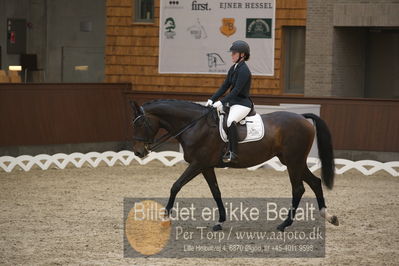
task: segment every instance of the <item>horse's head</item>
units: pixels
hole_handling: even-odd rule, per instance
[[[146,114],[143,107],[138,106],[138,104],[134,101],[130,103],[132,107],[134,115],[133,126],[133,150],[136,156],[142,158],[146,156],[150,151],[150,146],[154,141],[155,136],[159,130],[159,119],[151,114]]]

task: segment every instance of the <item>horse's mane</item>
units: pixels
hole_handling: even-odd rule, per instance
[[[156,99],[158,100],[153,100],[145,103],[141,106],[144,108],[147,106],[156,104],[160,103],[169,103],[175,105],[173,106],[178,106],[183,108],[186,107],[192,109],[202,110],[206,109],[206,107],[200,104],[189,101],[173,99]]]

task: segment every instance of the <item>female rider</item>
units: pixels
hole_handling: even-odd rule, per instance
[[[206,106],[213,106],[219,110],[223,109],[223,105],[230,106],[230,110],[227,121],[228,132],[227,132],[229,143],[229,150],[222,158],[224,163],[236,162],[238,158],[237,153],[237,128],[236,124],[248,115],[252,107],[252,102],[249,96],[249,92],[251,83],[251,73],[246,63],[250,56],[250,49],[248,44],[244,41],[239,40],[233,43],[230,49],[231,54],[234,65],[229,70],[225,80],[221,86],[211,98],[207,101]],[[230,87],[231,89],[227,96],[219,100],[218,100]]]

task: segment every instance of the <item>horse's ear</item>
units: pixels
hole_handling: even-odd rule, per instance
[[[129,103],[133,111],[135,117],[139,115],[141,111],[140,112],[140,108],[139,106],[135,101],[129,100]]]

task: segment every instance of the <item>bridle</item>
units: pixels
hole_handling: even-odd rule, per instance
[[[165,134],[158,139],[154,141],[154,138],[150,139],[148,136],[154,135],[154,137],[156,133],[155,131],[151,126],[145,114],[143,107],[140,107],[141,114],[134,119],[133,124],[133,128],[135,124],[135,123],[141,119],[144,119],[144,125],[146,133],[145,132],[146,138],[133,136],[133,140],[138,141],[144,142],[145,148],[148,152],[152,151],[158,148],[164,144],[165,142],[171,138],[175,138],[177,137],[193,126],[200,120],[207,115],[208,115],[211,110],[209,109],[206,113],[202,115],[185,126],[174,134],[169,133],[169,132]]]
[[[144,142],[145,144],[149,144],[153,143],[153,139],[149,139],[148,136],[152,135],[152,133],[156,134],[155,133],[149,122],[147,117],[145,116],[144,109],[141,107],[140,106],[141,112],[143,114],[141,114],[134,119],[133,123],[133,127],[134,127],[136,122],[140,120],[142,117],[144,120],[144,124],[147,138],[136,137],[133,137],[133,140]]]

